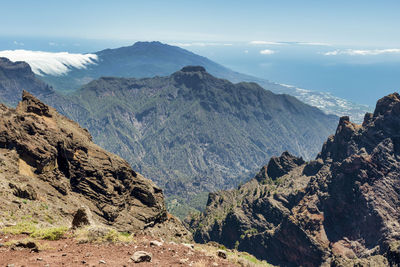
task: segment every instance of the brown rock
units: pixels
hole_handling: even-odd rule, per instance
[[[221,258],[226,259],[227,258],[227,254],[226,251],[222,250],[218,250],[217,252],[217,256]]]
[[[13,183],[9,183],[9,187],[13,189],[13,194],[17,197],[32,200],[36,200],[37,198],[37,194],[33,187],[30,185],[17,185]]]
[[[145,262],[151,262],[152,258],[152,254],[148,252],[142,251],[136,251],[132,257],[131,258],[132,261],[136,263]]]
[[[89,218],[89,217],[85,209],[86,208],[79,208],[76,212],[73,218],[72,223],[72,228],[74,229],[91,224]]]
[[[21,240],[14,244],[14,247],[21,248],[25,248],[29,249],[33,252],[39,252],[39,248],[37,243],[33,241],[25,240]]]
[[[15,109],[0,106],[0,160],[4,160],[0,167],[0,176],[11,172],[0,181],[6,181],[13,177],[11,193],[33,199],[37,197],[32,188],[28,186],[20,187],[16,181],[23,181],[32,185],[36,184],[35,190],[40,190],[41,196],[49,201],[45,202],[47,211],[43,213],[41,220],[46,221],[46,213],[70,222],[74,220],[68,211],[83,205],[89,209],[96,223],[108,225],[120,231],[134,232],[151,229],[155,225],[160,226],[159,232],[167,235],[171,232],[168,227],[188,233],[179,221],[169,220],[166,210],[162,190],[151,181],[132,170],[129,164],[119,157],[104,150],[93,143],[91,135],[76,123],[63,116],[28,93],[24,91],[22,100]],[[74,228],[87,223],[87,216],[78,210],[73,223]],[[186,234],[185,239],[190,239],[190,234]],[[6,191],[4,197],[10,197]],[[20,212],[17,206],[15,212]]]

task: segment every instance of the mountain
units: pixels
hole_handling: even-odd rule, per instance
[[[328,93],[317,92],[271,82],[267,80],[258,78],[233,71],[204,57],[200,56],[181,48],[157,42],[138,42],[131,46],[104,50],[90,54],[92,60],[87,60],[82,63],[82,59],[78,59],[74,58],[69,61],[65,60],[61,62],[62,66],[66,65],[66,71],[62,75],[50,70],[48,63],[41,69],[36,72],[42,80],[51,85],[58,91],[67,92],[74,91],[82,86],[95,79],[105,76],[109,76],[131,78],[141,78],[159,76],[167,76],[188,65],[197,65],[205,67],[209,73],[217,77],[223,78],[235,83],[244,81],[257,83],[267,90],[280,94],[285,93],[296,97],[305,103],[319,108],[328,114],[333,114],[339,116],[348,115],[357,122],[361,122],[365,113],[370,111],[370,107],[358,104],[333,96]],[[71,65],[67,65],[71,62],[78,62],[79,64]],[[59,71],[60,67],[57,65],[55,70]]]
[[[329,137],[315,160],[307,162],[286,152],[279,157],[272,157],[269,162],[252,180],[235,190],[225,191],[210,194],[205,212],[190,221],[190,227],[195,230],[195,240],[199,242],[217,241],[228,247],[246,251],[273,264],[284,266],[396,266],[400,263],[400,184],[399,180],[400,166],[399,132],[400,128],[400,94],[394,93],[379,100],[373,114],[367,113],[361,125],[350,122],[348,117],[341,118],[335,134]]]
[[[105,77],[91,82],[72,94],[62,95],[53,91],[47,94],[41,94],[44,102],[57,108],[61,113],[78,122],[92,132],[95,143],[124,158],[137,170],[153,180],[163,189],[168,197],[169,211],[184,217],[191,208],[201,209],[205,206],[208,192],[231,188],[251,177],[265,160],[275,154],[287,150],[306,158],[314,157],[321,146],[325,137],[333,132],[337,120],[336,116],[328,116],[316,108],[304,104],[293,97],[286,95],[276,95],[253,83],[243,83],[233,84],[229,81],[216,78],[200,67],[186,67],[170,76],[141,79],[133,79]],[[25,87],[34,94],[40,94],[41,90],[35,87]],[[20,80],[16,77],[6,83],[16,83]],[[20,93],[22,89],[17,89],[15,93]],[[33,75],[32,85],[36,79]]]
[[[88,116],[88,111],[74,102],[69,98],[57,92],[49,85],[37,78],[37,77],[33,72],[29,64],[25,62],[13,62],[6,58],[0,57],[0,101],[11,107],[15,107],[19,103],[21,95],[24,89],[39,98],[50,104],[63,114],[66,114],[67,109],[70,117],[77,118]]]
[[[57,113],[56,110],[44,104],[30,94],[24,91],[20,102],[15,109],[0,105],[0,184],[2,189],[0,197],[2,204],[0,208],[2,213],[1,224],[20,223],[30,219],[34,224],[53,225],[71,225],[74,211],[83,207],[90,214],[95,225],[108,225],[119,231],[131,232],[148,231],[159,236],[181,237],[190,239],[190,235],[177,220],[167,216],[162,190],[151,181],[131,169],[127,162],[95,145],[90,134],[76,123]]]
[[[100,78],[83,87],[73,95],[91,115],[86,118],[77,118],[79,122],[91,131],[96,143],[124,157],[137,169],[165,189],[168,196],[176,196],[188,199],[192,206],[201,207],[198,197],[200,193],[205,204],[206,192],[233,187],[244,180],[237,179],[245,174],[250,176],[263,161],[275,153],[287,150],[307,158],[313,157],[322,145],[324,136],[332,133],[337,120],[336,116],[328,116],[316,108],[304,104],[293,97],[286,95],[276,95],[253,83],[234,83],[211,76],[203,67],[188,66],[170,76],[140,79],[112,78]]]
[[[69,71],[62,75],[58,75],[42,73],[40,78],[51,85],[53,85],[56,90],[69,92],[77,89],[91,81],[105,76],[108,77],[143,78],[170,75],[185,66],[190,65],[199,65],[204,67],[213,74],[219,77],[236,79],[236,82],[242,81],[242,77],[248,77],[232,71],[208,59],[178,47],[165,44],[158,42],[136,42],[135,45],[113,49],[107,49],[93,53],[97,58],[83,68],[73,67],[69,67]]]
[[[35,95],[41,96],[51,94],[54,92],[51,87],[46,84],[37,78],[31,69],[29,65],[25,62],[13,62],[6,58],[0,57],[0,101],[7,104],[12,106],[16,106],[20,99],[20,96],[23,89],[29,89],[35,93]]]

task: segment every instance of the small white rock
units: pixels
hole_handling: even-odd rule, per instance
[[[163,245],[163,243],[159,241],[155,240],[151,240],[153,241],[150,241],[150,246],[153,247],[159,247]]]

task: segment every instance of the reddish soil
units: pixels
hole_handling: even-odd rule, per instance
[[[177,244],[165,242],[162,246],[152,248],[149,244],[151,240],[156,240],[146,236],[137,237],[135,243],[129,244],[98,244],[88,243],[80,244],[72,238],[68,238],[56,241],[37,241],[45,249],[36,253],[24,248],[16,248],[4,245],[9,241],[23,239],[27,236],[10,236],[0,235],[0,266],[28,267],[35,266],[57,266],[151,266],[191,266],[195,267],[222,266],[236,266],[227,260],[211,255],[204,250],[198,249],[191,249],[181,244]],[[153,257],[151,262],[141,263],[135,263],[129,258],[137,251],[144,251],[152,253]]]

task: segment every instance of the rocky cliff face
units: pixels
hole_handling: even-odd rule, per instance
[[[206,211],[199,217],[191,220],[191,227],[196,228],[195,239],[200,242],[215,241],[247,251],[274,264],[286,266],[315,266],[323,264],[334,266],[382,266],[399,264],[400,246],[400,119],[400,96],[396,93],[385,97],[378,101],[374,114],[366,114],[362,125],[353,124],[346,116],[341,118],[335,134],[329,137],[316,159],[305,163],[285,152],[280,158],[272,158],[268,165],[262,168],[259,174],[252,180],[236,190],[226,191],[210,194]]]
[[[50,87],[40,80],[36,78],[30,67],[27,63],[23,62],[12,62],[6,58],[0,58],[0,101],[7,104],[12,106],[16,106],[20,99],[21,94],[23,89],[28,90],[38,96],[44,96],[50,94],[54,92]]]
[[[168,216],[165,208],[162,190],[151,181],[132,170],[128,163],[117,156],[106,151],[94,144],[90,134],[76,123],[59,114],[52,108],[44,104],[30,94],[24,91],[21,101],[15,109],[0,105],[0,179],[1,193],[0,197],[2,204],[0,209],[3,213],[2,222],[4,224],[28,218],[45,222],[70,223],[74,212],[82,206],[91,213],[96,224],[110,225],[118,230],[131,232],[144,231],[152,231],[160,234],[190,238],[179,222]]]

